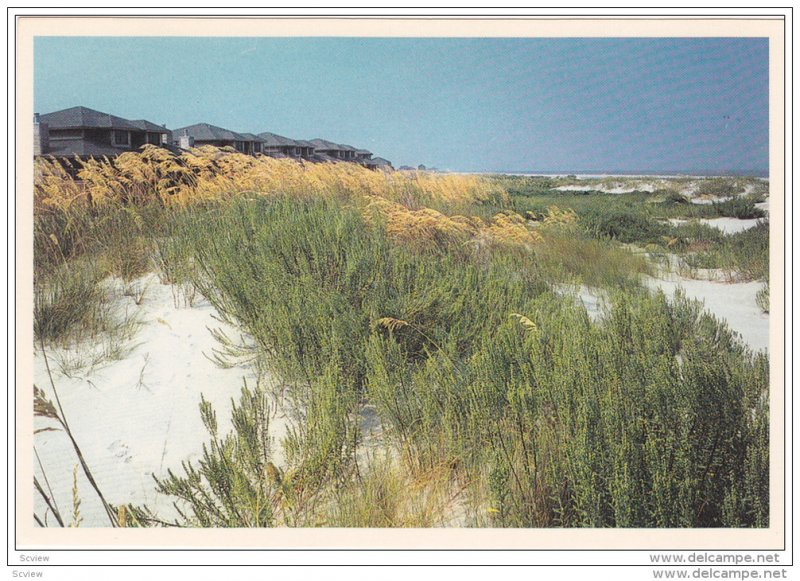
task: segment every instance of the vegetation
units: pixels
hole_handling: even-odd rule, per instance
[[[744,280],[760,280],[769,282],[769,224],[765,221],[760,221],[755,227],[721,238],[718,243],[708,247],[688,257],[686,261],[693,266],[707,268],[721,268],[731,273],[737,278]]]
[[[189,302],[196,292],[253,340],[248,352],[279,381],[292,427],[278,443],[269,436],[269,401],[280,394],[246,386],[232,412],[233,432],[221,435],[214,410],[204,401],[199,410],[210,437],[200,460],[157,480],[158,491],[176,497],[181,513],[174,526],[284,526],[707,527],[769,526],[768,357],[747,350],[727,328],[692,301],[646,292],[637,282],[651,262],[620,243],[678,252],[700,264],[725,264],[752,277],[764,277],[768,231],[766,225],[732,237],[697,223],[674,226],[663,220],[683,212],[719,212],[718,206],[689,204],[678,194],[581,195],[549,193],[557,182],[485,179],[473,176],[375,173],[351,164],[308,165],[205,148],[177,158],[153,147],[140,154],[124,154],[114,163],[88,161],[81,170],[82,190],[53,163],[43,162],[37,188],[37,272],[45,289],[65,265],[98,264],[104,273],[129,281],[153,268]],[[37,335],[43,342],[88,324],[75,299],[98,288],[99,275],[47,302],[68,306],[43,311]],[[603,289],[609,303],[598,321],[557,288],[564,281]],[[143,507],[107,507],[111,518],[141,526],[160,522]],[[366,441],[359,424],[366,407],[376,411],[383,431],[379,441]],[[273,464],[276,444],[285,450],[285,465]],[[220,335],[229,356],[238,350]]]

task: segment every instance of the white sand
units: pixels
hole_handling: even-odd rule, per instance
[[[733,234],[747,230],[756,226],[760,219],[741,219],[726,217],[709,219],[699,219],[698,222],[717,228],[726,234]],[[686,219],[670,219],[669,222],[674,225],[681,225],[690,221]]]
[[[595,191],[610,194],[623,194],[632,193],[636,191],[649,192],[655,191],[655,185],[648,183],[644,184],[639,184],[634,188],[626,187],[619,185],[613,188],[608,188],[600,184],[594,185],[572,185],[560,186],[554,189],[559,191],[576,192],[584,192]]]
[[[763,282],[728,283],[706,280],[697,280],[678,277],[673,280],[668,280],[645,277],[644,282],[649,288],[662,290],[669,296],[673,296],[678,287],[683,289],[687,297],[703,301],[707,310],[718,318],[727,322],[729,328],[740,335],[745,344],[755,350],[769,350],[769,315],[763,313],[756,303],[756,296],[763,286]]]
[[[732,234],[744,231],[754,227],[758,224],[759,219],[740,219],[728,217],[719,217],[721,218],[707,219],[700,219],[701,222],[719,229],[726,234]]]
[[[690,200],[692,204],[701,205],[710,205],[714,203],[720,203],[734,199],[732,196],[724,196],[726,197],[712,198],[694,198]]]
[[[152,475],[164,476],[168,468],[182,475],[181,461],[198,459],[209,437],[201,421],[198,406],[202,394],[215,408],[221,436],[229,432],[231,399],[238,401],[244,378],[251,387],[257,382],[254,370],[244,365],[226,369],[219,368],[206,357],[218,345],[207,327],[224,329],[232,339],[239,337],[234,331],[214,318],[217,311],[201,298],[193,308],[175,308],[170,288],[151,276],[140,313],[143,325],[133,342],[138,345],[128,356],[84,377],[68,378],[54,371],[54,378],[68,422],[101,490],[111,504],[146,504],[168,519],[175,516],[171,499],[156,494]],[[72,511],[72,471],[78,460],[65,433],[58,431],[35,434],[35,444],[62,515],[68,517]],[[95,493],[79,469],[78,485],[84,526],[107,526],[108,522]],[[34,382],[53,398],[43,359],[38,353],[34,363]],[[278,439],[285,431],[285,420],[280,413],[271,422],[276,463],[280,465],[281,449]],[[35,429],[55,425],[51,420],[35,418]],[[37,494],[36,513],[43,516],[44,506]],[[40,470],[34,457],[35,474],[45,486]],[[52,369],[57,352],[48,353]]]
[[[603,314],[603,308],[606,298],[602,290],[584,285],[577,285],[557,284],[552,287],[554,291],[563,296],[572,296],[576,302],[584,306],[590,319],[595,322],[601,319]]]

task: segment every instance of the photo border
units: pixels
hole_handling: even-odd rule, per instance
[[[783,64],[784,70],[782,71],[783,89],[780,99],[783,103],[783,137],[785,143],[786,135],[786,64],[786,48],[787,44],[786,27],[786,17],[778,15],[765,15],[763,19],[756,15],[736,16],[727,18],[717,15],[704,16],[692,14],[686,15],[682,18],[672,14],[661,17],[657,14],[635,15],[631,18],[624,18],[624,14],[615,14],[611,16],[579,15],[563,15],[549,14],[544,16],[540,15],[533,15],[513,16],[505,14],[495,16],[487,14],[460,16],[448,15],[441,15],[441,17],[434,17],[428,14],[413,18],[410,14],[390,15],[382,15],[370,14],[361,16],[349,14],[345,16],[339,15],[322,16],[318,15],[299,16],[299,20],[348,20],[363,21],[363,19],[393,20],[430,21],[430,20],[443,22],[450,21],[471,21],[480,20],[499,21],[510,20],[523,21],[562,20],[581,21],[585,22],[599,20],[605,21],[606,26],[608,21],[624,19],[630,22],[654,20],[660,22],[671,20],[680,20],[684,23],[688,21],[716,21],[733,20],[740,21],[744,20],[751,21],[766,20],[771,21],[780,20],[783,24],[782,38],[783,42]],[[328,547],[323,548],[312,546],[272,547],[268,548],[262,547],[220,548],[218,542],[217,545],[197,547],[184,547],[180,549],[181,552],[192,551],[253,551],[260,552],[264,551],[277,552],[312,551],[326,551],[389,552],[406,551],[459,552],[463,551],[476,552],[488,551],[495,552],[554,552],[559,553],[581,551],[595,552],[594,551],[650,552],[678,550],[679,551],[694,550],[686,548],[666,548],[662,546],[649,546],[633,549],[628,547],[618,548],[603,547],[599,548],[591,548],[581,547],[580,549],[570,548],[504,548],[500,547],[488,548],[473,547],[465,548],[446,548],[436,547],[432,548],[422,547],[392,547],[366,548],[362,546],[355,548],[342,547],[338,546],[336,548]],[[116,539],[114,544],[137,544],[135,548],[124,549],[107,547],[97,547],[91,538],[79,539],[78,543],[86,543],[95,547],[90,549],[70,545],[61,547],[49,544],[61,540],[54,538],[46,538],[43,545],[36,544],[32,545],[25,544],[23,550],[36,550],[59,551],[78,552],[85,551],[89,552],[104,551],[160,551],[173,552],[177,549],[171,548],[156,549],[137,545],[142,539]],[[33,136],[18,135],[16,131],[16,123],[20,123],[20,126],[24,127],[24,119],[30,119],[30,115],[26,118],[21,110],[27,107],[20,107],[21,100],[16,103],[15,129],[14,134],[16,142],[15,152],[17,156],[16,162],[17,174],[17,185],[25,186],[26,179],[20,179],[28,167],[32,166],[32,156],[26,156],[27,152],[33,150],[27,148]],[[773,147],[775,140],[773,120],[773,86],[771,82],[770,87],[770,185],[774,183],[775,165],[778,161],[782,167],[783,181],[783,200],[784,210],[786,206],[786,190],[788,165],[785,157],[787,150],[781,143],[779,149],[782,153],[781,159],[776,159]],[[772,545],[755,548],[747,548],[737,545],[735,549],[725,548],[716,548],[702,549],[707,551],[724,550],[786,550],[787,520],[786,502],[788,473],[784,464],[782,493],[783,499],[783,525],[781,529],[782,546],[778,547]],[[259,21],[268,20],[276,20],[284,21],[297,19],[297,16],[289,15],[248,15],[238,14],[231,16],[226,16],[212,15],[214,16],[180,14],[175,16],[182,20],[198,19],[207,21],[220,19],[231,20],[241,20],[256,17]],[[17,187],[14,204],[17,226],[16,237],[18,246],[15,255],[15,270],[19,271],[20,264],[18,264],[20,235],[24,225],[20,220],[19,208],[25,204],[17,205],[27,190],[23,187]],[[780,337],[775,340],[774,334],[773,317],[771,313],[770,325],[771,329],[770,345],[771,349],[770,372],[771,378],[775,378],[775,370],[777,363],[772,358],[772,354],[776,352],[773,348],[776,342],[781,346],[782,353],[786,346],[786,330],[785,319],[781,326],[783,330],[783,340],[781,345]],[[29,310],[25,319],[25,312],[20,310],[21,305],[20,298],[25,294],[21,292],[21,284],[19,276],[16,281],[17,287],[17,316],[15,320],[15,327],[16,345],[26,344],[20,341],[20,328],[16,324],[17,320],[26,321],[30,320]],[[788,374],[783,376],[783,426],[781,426],[783,434],[783,451],[785,455],[788,450],[786,443],[787,432],[793,432],[786,420],[788,411],[787,400],[786,381]],[[94,16],[58,16],[54,17],[61,19],[67,18],[74,19],[73,23],[84,18],[106,18],[139,20],[145,17],[140,14],[129,15],[116,13]],[[679,533],[693,532],[698,529],[635,529],[636,534],[650,533],[660,535],[667,533]],[[108,531],[112,530],[116,533],[121,532],[121,529],[87,529],[81,530],[74,529],[67,531],[55,531],[60,532],[68,532],[71,537],[83,537],[84,530],[90,532],[100,532],[103,536],[108,537]],[[786,250],[786,215],[783,215],[782,231],[783,245],[782,250],[784,259],[783,264],[784,270],[780,274],[781,280],[785,273],[788,273],[786,261],[788,257]],[[536,529],[536,533],[551,534],[559,530],[570,536],[579,536],[584,532],[580,529]],[[19,550],[20,544],[17,535],[24,527],[20,527],[22,514],[21,510],[11,522],[15,523],[15,538],[14,549]],[[746,529],[745,533],[759,533],[772,530],[775,517],[779,516],[773,509],[773,503],[771,503],[770,528],[761,530],[755,529]],[[621,529],[589,529],[591,535],[612,535]],[[774,412],[772,412],[771,431],[771,467],[775,459],[773,454],[775,441],[773,437],[776,429],[774,425]],[[418,536],[428,536],[422,533],[433,531],[437,532],[444,531],[450,534],[454,529],[413,529],[414,534]],[[15,457],[17,469],[16,473],[14,502],[15,508],[19,508],[16,492],[17,480],[22,478],[19,469],[20,459]],[[200,536],[219,535],[226,536],[220,529],[208,530],[195,530],[191,533],[197,532],[204,533]],[[19,357],[21,352],[17,351],[17,367],[15,367],[15,385],[26,385],[23,380],[20,384]],[[173,15],[160,13],[151,17],[146,17],[148,25],[152,25],[154,19],[163,18],[169,18]],[[707,537],[721,531],[727,531],[731,529],[702,529],[702,535]],[[342,531],[342,529],[300,529],[304,534],[310,531]],[[780,246],[780,239],[776,240],[775,236],[771,236],[772,244],[771,250],[774,256],[776,241]],[[778,270],[781,265],[771,258],[771,271]],[[19,27],[15,25],[15,35],[14,40],[16,49],[20,43],[16,35],[19,31]],[[467,536],[475,536],[474,532],[487,529],[467,529],[463,531],[471,534]],[[377,534],[375,529],[360,529],[373,536]],[[17,421],[17,407],[20,401],[15,408],[15,426],[19,431],[20,425]],[[379,534],[384,535],[389,532],[397,529],[379,529]],[[782,317],[786,312],[786,298],[785,293],[782,299],[784,307]],[[15,18],[32,18],[25,14],[16,14]],[[528,533],[535,529],[511,529]],[[770,73],[773,69],[772,51],[770,57]],[[278,529],[285,538],[288,529]],[[146,529],[149,537],[157,529]],[[771,411],[774,395],[774,389],[771,389]],[[773,495],[773,484],[774,478],[771,478],[771,498]],[[15,450],[19,450],[16,439],[17,434],[15,431]],[[33,18],[45,18],[45,15],[37,14]],[[776,281],[780,278],[774,278],[772,271],[770,279]],[[20,63],[15,51],[15,62]],[[697,547],[698,543],[692,542],[690,546]],[[775,469],[771,468],[771,476],[775,474]],[[784,363],[788,366],[790,360],[786,359]],[[247,530],[246,534],[251,534],[255,531]],[[774,380],[771,379],[771,387],[774,387]],[[777,199],[771,195],[770,200]],[[21,87],[16,86],[18,93]],[[33,529],[37,532],[44,529]],[[510,529],[502,529],[504,533]],[[29,176],[27,181],[32,182]],[[494,531],[501,529],[488,529]],[[652,567],[652,562],[647,564]],[[16,77],[19,78],[19,70]],[[774,76],[770,75],[771,81]],[[190,541],[195,542],[196,538]],[[124,532],[134,532],[130,530]]]

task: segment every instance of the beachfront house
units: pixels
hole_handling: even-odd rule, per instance
[[[314,145],[310,142],[305,140],[295,140],[299,147],[301,152],[301,158],[310,160],[314,159],[315,153],[315,149]]]
[[[357,149],[355,152],[355,161],[362,164],[366,165],[366,164],[371,158],[373,154],[369,151],[364,149]]]
[[[389,171],[394,169],[390,161],[380,157],[370,159],[365,162],[366,167],[373,169],[377,169]]]
[[[311,158],[310,148],[313,152],[313,146],[305,146],[300,142],[296,140],[269,132],[263,132],[257,135],[264,141],[264,148],[263,153],[274,157]]]
[[[34,117],[34,156],[51,155],[64,158],[115,157],[124,151],[135,151],[145,144],[160,145],[177,152],[199,146],[229,147],[239,152],[250,155],[262,154],[277,157],[287,157],[319,162],[354,162],[371,169],[393,169],[390,162],[382,158],[373,158],[370,151],[321,139],[297,140],[268,132],[257,135],[250,133],[240,133],[205,123],[201,123],[179,128],[172,131],[146,120],[130,120],[82,107],[75,107]]]
[[[34,114],[34,156],[44,155],[65,158],[115,157],[127,151],[135,151],[145,144],[158,145],[166,144],[170,132],[164,127],[146,120],[130,120],[80,106],[70,108],[40,115]]]
[[[309,141],[314,148],[316,154],[323,156],[329,160],[346,160],[346,151],[343,146],[329,141],[317,138]]]
[[[258,136],[254,134],[250,133],[241,133],[244,137],[250,140],[251,146],[251,150],[249,153],[252,155],[263,153],[264,145],[264,140]]]
[[[339,144],[344,153],[344,161],[356,161],[356,153],[358,149],[352,146],[345,144]]]
[[[256,135],[239,133],[206,123],[201,123],[172,130],[172,144],[185,149],[207,145],[218,147],[230,147],[241,153],[252,155],[256,153],[256,149],[262,149],[261,140]]]

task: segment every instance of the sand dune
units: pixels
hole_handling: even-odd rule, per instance
[[[201,300],[192,308],[175,308],[170,288],[151,276],[145,281],[148,285],[139,313],[143,324],[134,340],[135,348],[122,360],[109,362],[106,366],[89,374],[66,377],[54,369],[54,378],[69,424],[102,491],[111,504],[131,503],[147,505],[167,517],[175,515],[170,499],[157,495],[152,475],[164,476],[168,467],[180,472],[181,461],[198,459],[208,438],[198,410],[202,394],[216,409],[221,435],[230,429],[231,399],[238,399],[244,380],[251,386],[256,384],[255,371],[247,365],[223,370],[207,358],[217,345],[208,328],[222,328],[233,337],[238,337],[235,331],[215,318],[217,314],[212,306]],[[72,472],[78,461],[66,434],[60,431],[36,433],[35,446],[62,514],[72,514]],[[107,526],[108,522],[101,505],[86,479],[79,470],[78,486],[81,500],[82,526]],[[41,353],[36,353],[33,380],[52,397],[52,392]],[[271,422],[271,432],[281,435],[285,429],[285,419],[279,415]],[[56,369],[60,352],[47,352],[50,365]],[[52,421],[35,418],[35,428],[54,426]],[[34,472],[43,483],[42,472],[34,458]],[[41,515],[45,513],[42,501],[37,498],[36,512]],[[131,299],[125,298],[121,306],[134,307]],[[272,448],[280,460],[280,446],[276,443]]]

